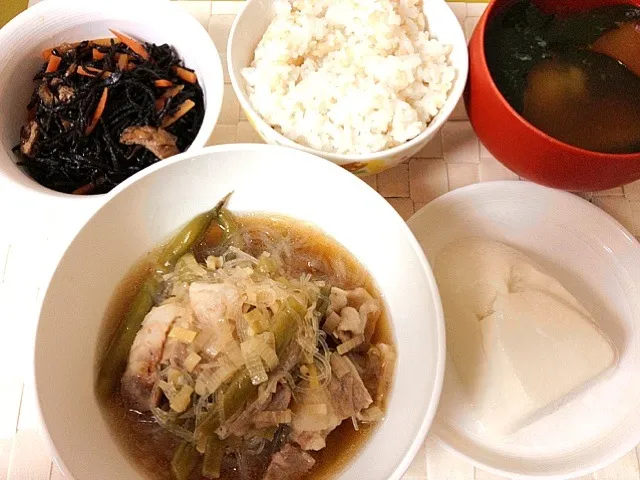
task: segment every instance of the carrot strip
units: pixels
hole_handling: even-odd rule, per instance
[[[77,195],[82,195],[89,194],[95,187],[95,183],[91,182],[78,188],[73,191],[72,194]]]
[[[195,106],[195,102],[189,99],[188,99],[183,102],[173,114],[164,118],[161,124],[161,128],[167,128],[178,120],[188,112]]]
[[[94,61],[102,60],[106,55],[106,54],[99,51],[98,49],[94,48],[92,50],[92,57]]]
[[[86,69],[86,70],[93,73],[101,73],[104,71],[101,69],[89,66],[88,66],[84,68]]]
[[[175,71],[178,77],[187,82],[193,84],[197,83],[197,77],[195,73],[184,68],[180,67],[174,67],[174,71]]]
[[[149,60],[149,55],[145,47],[140,43],[135,40],[124,35],[116,31],[109,29],[117,38],[134,52],[145,60]]]
[[[175,96],[184,89],[184,85],[177,85],[179,86],[172,87],[168,89],[157,99],[156,98],[155,106],[157,110],[161,110],[165,106],[166,102],[169,98],[173,98]]]
[[[84,135],[89,135],[96,127],[104,111],[106,104],[108,96],[108,89],[109,88],[105,87],[100,98],[92,117],[91,121],[87,127]]]
[[[51,56],[53,55],[53,51],[56,50],[61,54],[63,54],[79,45],[79,42],[72,44],[63,43],[55,47],[49,48],[42,51],[42,57],[45,61],[49,61]]]
[[[91,44],[94,45],[105,47],[110,47],[111,45],[111,40],[114,40],[116,45],[120,42],[110,37],[108,38],[104,37],[106,38],[95,39],[90,41]]]
[[[60,65],[62,58],[58,56],[52,54],[49,59],[46,70],[46,73],[56,72]]]
[[[125,61],[120,59],[124,56],[128,60],[130,60],[130,56],[128,54],[116,53],[114,57],[118,65],[120,65],[121,60],[123,62]],[[128,61],[128,63],[121,69],[128,70],[132,70],[134,69],[136,65],[130,61]]]
[[[91,77],[95,77],[96,75],[93,74],[88,71],[82,66],[78,66],[77,69],[77,73],[80,75]]]
[[[160,80],[155,80],[154,83],[155,86],[161,88],[172,87],[173,85],[174,84],[170,81],[165,79],[158,79]]]
[[[121,54],[118,60],[118,68],[122,71],[126,70],[129,62],[129,58],[128,54]]]

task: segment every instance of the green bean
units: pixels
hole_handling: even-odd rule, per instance
[[[202,467],[202,476],[207,478],[214,479],[220,478],[222,461],[225,450],[225,444],[214,434],[207,439]]]
[[[273,441],[276,432],[278,427],[276,426],[270,426],[272,427],[267,427],[260,429],[254,430],[253,433],[255,436],[263,438],[268,441]]]
[[[222,404],[220,410],[215,408],[207,413],[196,429],[196,438],[215,435],[215,431],[222,425],[222,416],[225,420],[231,417],[241,409],[247,402],[251,398],[257,396],[258,386],[252,384],[250,375],[247,369],[243,368],[221,389]]]
[[[210,211],[198,216],[186,225],[167,245],[158,259],[155,270],[145,281],[139,289],[123,321],[109,347],[104,359],[98,378],[97,390],[100,395],[108,395],[114,391],[126,366],[128,355],[137,333],[146,315],[154,305],[154,301],[159,285],[157,278],[157,273],[167,273],[182,256],[190,250],[207,229],[212,220],[220,214],[230,194],[228,194]]]
[[[233,377],[228,386],[223,391],[224,396],[223,397],[222,406],[225,419],[228,419],[241,409],[248,399],[256,395],[258,390],[258,386],[252,384],[250,375],[246,368],[245,368]]]
[[[228,198],[232,194],[228,194],[211,210],[199,215],[189,222],[165,247],[158,260],[158,268],[161,273],[166,273],[171,270],[177,261],[192,248],[206,231],[213,220],[219,216]]]
[[[230,246],[236,247],[242,250],[246,247],[243,238],[238,233],[238,225],[234,215],[230,211],[223,210],[217,218],[216,222],[222,233],[222,238],[221,243]]]
[[[275,338],[276,353],[280,358],[296,334],[298,325],[298,316],[303,316],[306,309],[298,302],[293,297],[289,297],[285,303],[285,307],[278,311],[274,316],[271,330]]]
[[[145,316],[151,309],[154,303],[154,298],[157,292],[158,284],[157,278],[153,275],[148,277],[139,289],[115,337],[110,345],[101,368],[98,378],[97,391],[102,396],[108,395],[116,389],[120,377],[126,366],[128,355],[136,335]]]
[[[220,227],[227,236],[230,236],[234,234],[238,231],[237,223],[232,213],[228,211],[223,210],[218,217],[217,222]]]
[[[214,409],[207,413],[196,429],[196,439],[205,436],[211,436],[221,425],[221,414],[226,420],[235,414],[253,397],[257,396],[258,386],[252,384],[250,376],[246,368],[242,368],[222,389],[222,412]],[[274,316],[273,325],[271,329],[274,335],[277,355],[280,357],[294,338],[298,327],[298,316],[303,315],[307,309],[292,297],[288,297],[284,307]]]
[[[330,298],[331,286],[327,284],[320,289],[320,293],[317,300],[316,306],[316,310],[320,315],[321,319],[325,317],[330,303]]]
[[[196,448],[196,446],[184,440],[176,450],[171,461],[171,471],[175,480],[187,480],[198,462],[200,455]]]

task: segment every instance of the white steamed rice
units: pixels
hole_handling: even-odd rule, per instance
[[[277,13],[257,47],[252,65],[242,70],[250,102],[265,121],[289,139],[318,150],[344,154],[377,152],[402,144],[421,133],[444,104],[456,75],[449,58],[451,48],[430,37],[422,10],[422,0],[290,0],[277,3]]]

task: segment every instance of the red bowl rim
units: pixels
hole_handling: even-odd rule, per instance
[[[513,0],[491,0],[484,13],[477,24],[474,34],[479,36],[480,48],[479,50],[481,66],[484,73],[488,76],[490,86],[492,90],[504,107],[514,116],[516,121],[520,122],[523,126],[561,150],[571,154],[588,155],[596,159],[608,161],[629,160],[636,160],[640,159],[640,152],[628,153],[615,153],[597,152],[572,145],[559,140],[553,137],[536,127],[519,114],[504,97],[502,93],[496,85],[486,60],[485,49],[485,36],[489,19],[495,15],[497,10],[507,3]],[[629,3],[633,4],[638,3],[633,0],[629,0]],[[471,78],[471,67],[468,74]]]

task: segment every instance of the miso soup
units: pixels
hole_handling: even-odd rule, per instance
[[[496,84],[510,104],[530,123],[556,139],[587,150],[611,153],[632,153],[640,150],[640,8],[629,5],[608,6],[565,16],[546,15],[528,0],[515,2],[494,18],[487,31],[485,47],[489,69]]]

